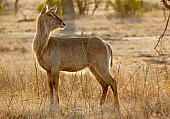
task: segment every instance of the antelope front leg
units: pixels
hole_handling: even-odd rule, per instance
[[[54,104],[54,97],[53,86],[53,82],[52,78],[51,73],[50,71],[46,71],[47,73],[48,79],[48,83],[50,90],[50,103],[53,104]]]
[[[52,82],[49,84],[53,85],[53,87],[55,90],[53,94],[54,94],[53,101],[52,105],[51,103],[50,111],[53,115],[58,114],[60,113],[59,108],[59,100],[58,91],[59,77],[59,72],[55,71],[56,72],[52,71],[51,72]]]
[[[54,77],[54,82],[55,86],[54,84],[55,94],[55,105],[56,103],[58,107],[59,101],[59,95],[58,94],[59,90],[58,92],[59,86],[59,72],[57,72],[53,75]]]

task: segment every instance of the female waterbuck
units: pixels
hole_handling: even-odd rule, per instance
[[[119,106],[118,96],[117,89],[117,85],[115,80],[111,75],[109,69],[112,59],[112,51],[110,46],[100,39],[95,37],[89,38],[62,38],[50,36],[50,32],[56,29],[60,28],[64,28],[65,26],[64,22],[58,17],[55,15],[56,9],[55,5],[49,11],[46,5],[42,10],[37,19],[36,28],[36,33],[33,42],[33,49],[35,53],[40,66],[44,69],[46,70],[48,77],[48,84],[49,82],[51,104],[58,104],[59,102],[58,90],[59,80],[59,75],[60,71],[64,71],[75,72],[83,69],[86,67],[88,67],[102,87],[103,92],[102,97],[100,102],[101,106],[104,102],[106,97],[108,86],[110,86],[113,92],[114,96],[114,102],[117,107]],[[55,88],[55,94],[54,92],[53,88],[54,90]]]

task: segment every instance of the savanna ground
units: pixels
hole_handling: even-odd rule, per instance
[[[121,112],[119,116],[123,119],[170,119],[170,61],[169,42],[170,30],[167,31],[163,40],[159,45],[159,50],[163,51],[163,55],[159,56],[154,47],[163,31],[166,24],[164,14],[162,9],[154,9],[145,13],[143,17],[139,18],[119,18],[114,15],[114,11],[105,12],[102,8],[99,8],[93,16],[79,16],[74,20],[68,19],[64,19],[67,26],[64,31],[56,31],[52,34],[66,37],[73,36],[97,36],[102,38],[112,46],[114,55],[113,59],[114,65],[111,70],[112,76],[118,81],[118,90],[120,102],[120,110]],[[37,0],[30,0],[29,2],[25,1],[19,1],[20,10],[17,14],[9,13],[0,15],[0,118],[3,119],[50,119],[48,108],[50,104],[49,99],[49,92],[46,74],[38,65],[32,52],[32,42],[35,31],[35,21],[31,22],[16,22],[24,18],[21,12],[24,12],[28,19],[31,18],[35,19],[38,14],[34,8],[41,2]],[[100,86],[88,70],[84,70],[76,73],[71,73],[61,72],[60,79],[60,87],[59,91],[60,99],[60,109],[63,116],[59,118],[76,119],[116,119],[117,115],[114,111],[113,99],[113,95],[110,89],[109,90],[105,104],[101,107],[99,103],[102,91]],[[158,2],[159,7],[164,7]],[[151,3],[156,1],[152,0]]]

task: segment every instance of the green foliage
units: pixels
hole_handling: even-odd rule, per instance
[[[107,9],[111,6],[116,12],[119,16],[124,17],[128,17],[137,16],[141,15],[141,14],[143,11],[143,6],[141,0],[115,0],[114,4],[111,0],[106,0],[106,9]]]
[[[4,5],[0,4],[0,13],[3,13],[3,6]]]
[[[113,7],[114,5],[112,1],[111,0],[107,0],[105,1],[106,5],[105,3],[105,9],[108,10],[110,6]]]
[[[46,0],[46,1],[42,3],[37,7],[37,11],[40,12],[46,3],[47,4],[49,8],[49,10],[52,6],[57,5],[57,13],[58,15],[62,15],[63,8],[65,5],[65,0]]]
[[[39,3],[41,4],[35,9],[39,12],[40,12],[44,6],[45,5],[44,1],[43,3]]]

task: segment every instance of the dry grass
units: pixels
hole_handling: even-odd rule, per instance
[[[170,94],[170,88],[169,71],[167,66],[161,66],[150,64],[140,64],[135,66],[133,71],[128,73],[127,70],[128,68],[123,64],[117,64],[114,71],[112,71],[113,76],[117,79],[118,83],[118,87],[120,103],[120,108],[121,112],[120,117],[124,119],[148,119],[153,118],[166,119],[170,118],[170,100],[169,102]],[[34,118],[52,118],[48,116],[49,112],[48,110],[49,106],[49,91],[48,87],[46,74],[36,66],[38,65],[33,62],[32,69],[27,69],[22,66],[10,68],[1,63],[0,72],[0,110],[0,118],[10,118],[15,119]],[[101,108],[99,105],[101,94],[101,87],[94,78],[89,71],[82,71],[72,74],[66,74],[62,72],[60,76],[60,88],[59,92],[60,98],[60,111],[63,117],[63,118],[74,119],[85,119],[89,118],[94,119],[114,119],[118,116],[114,111],[113,96],[110,90],[109,90],[105,104]]]

